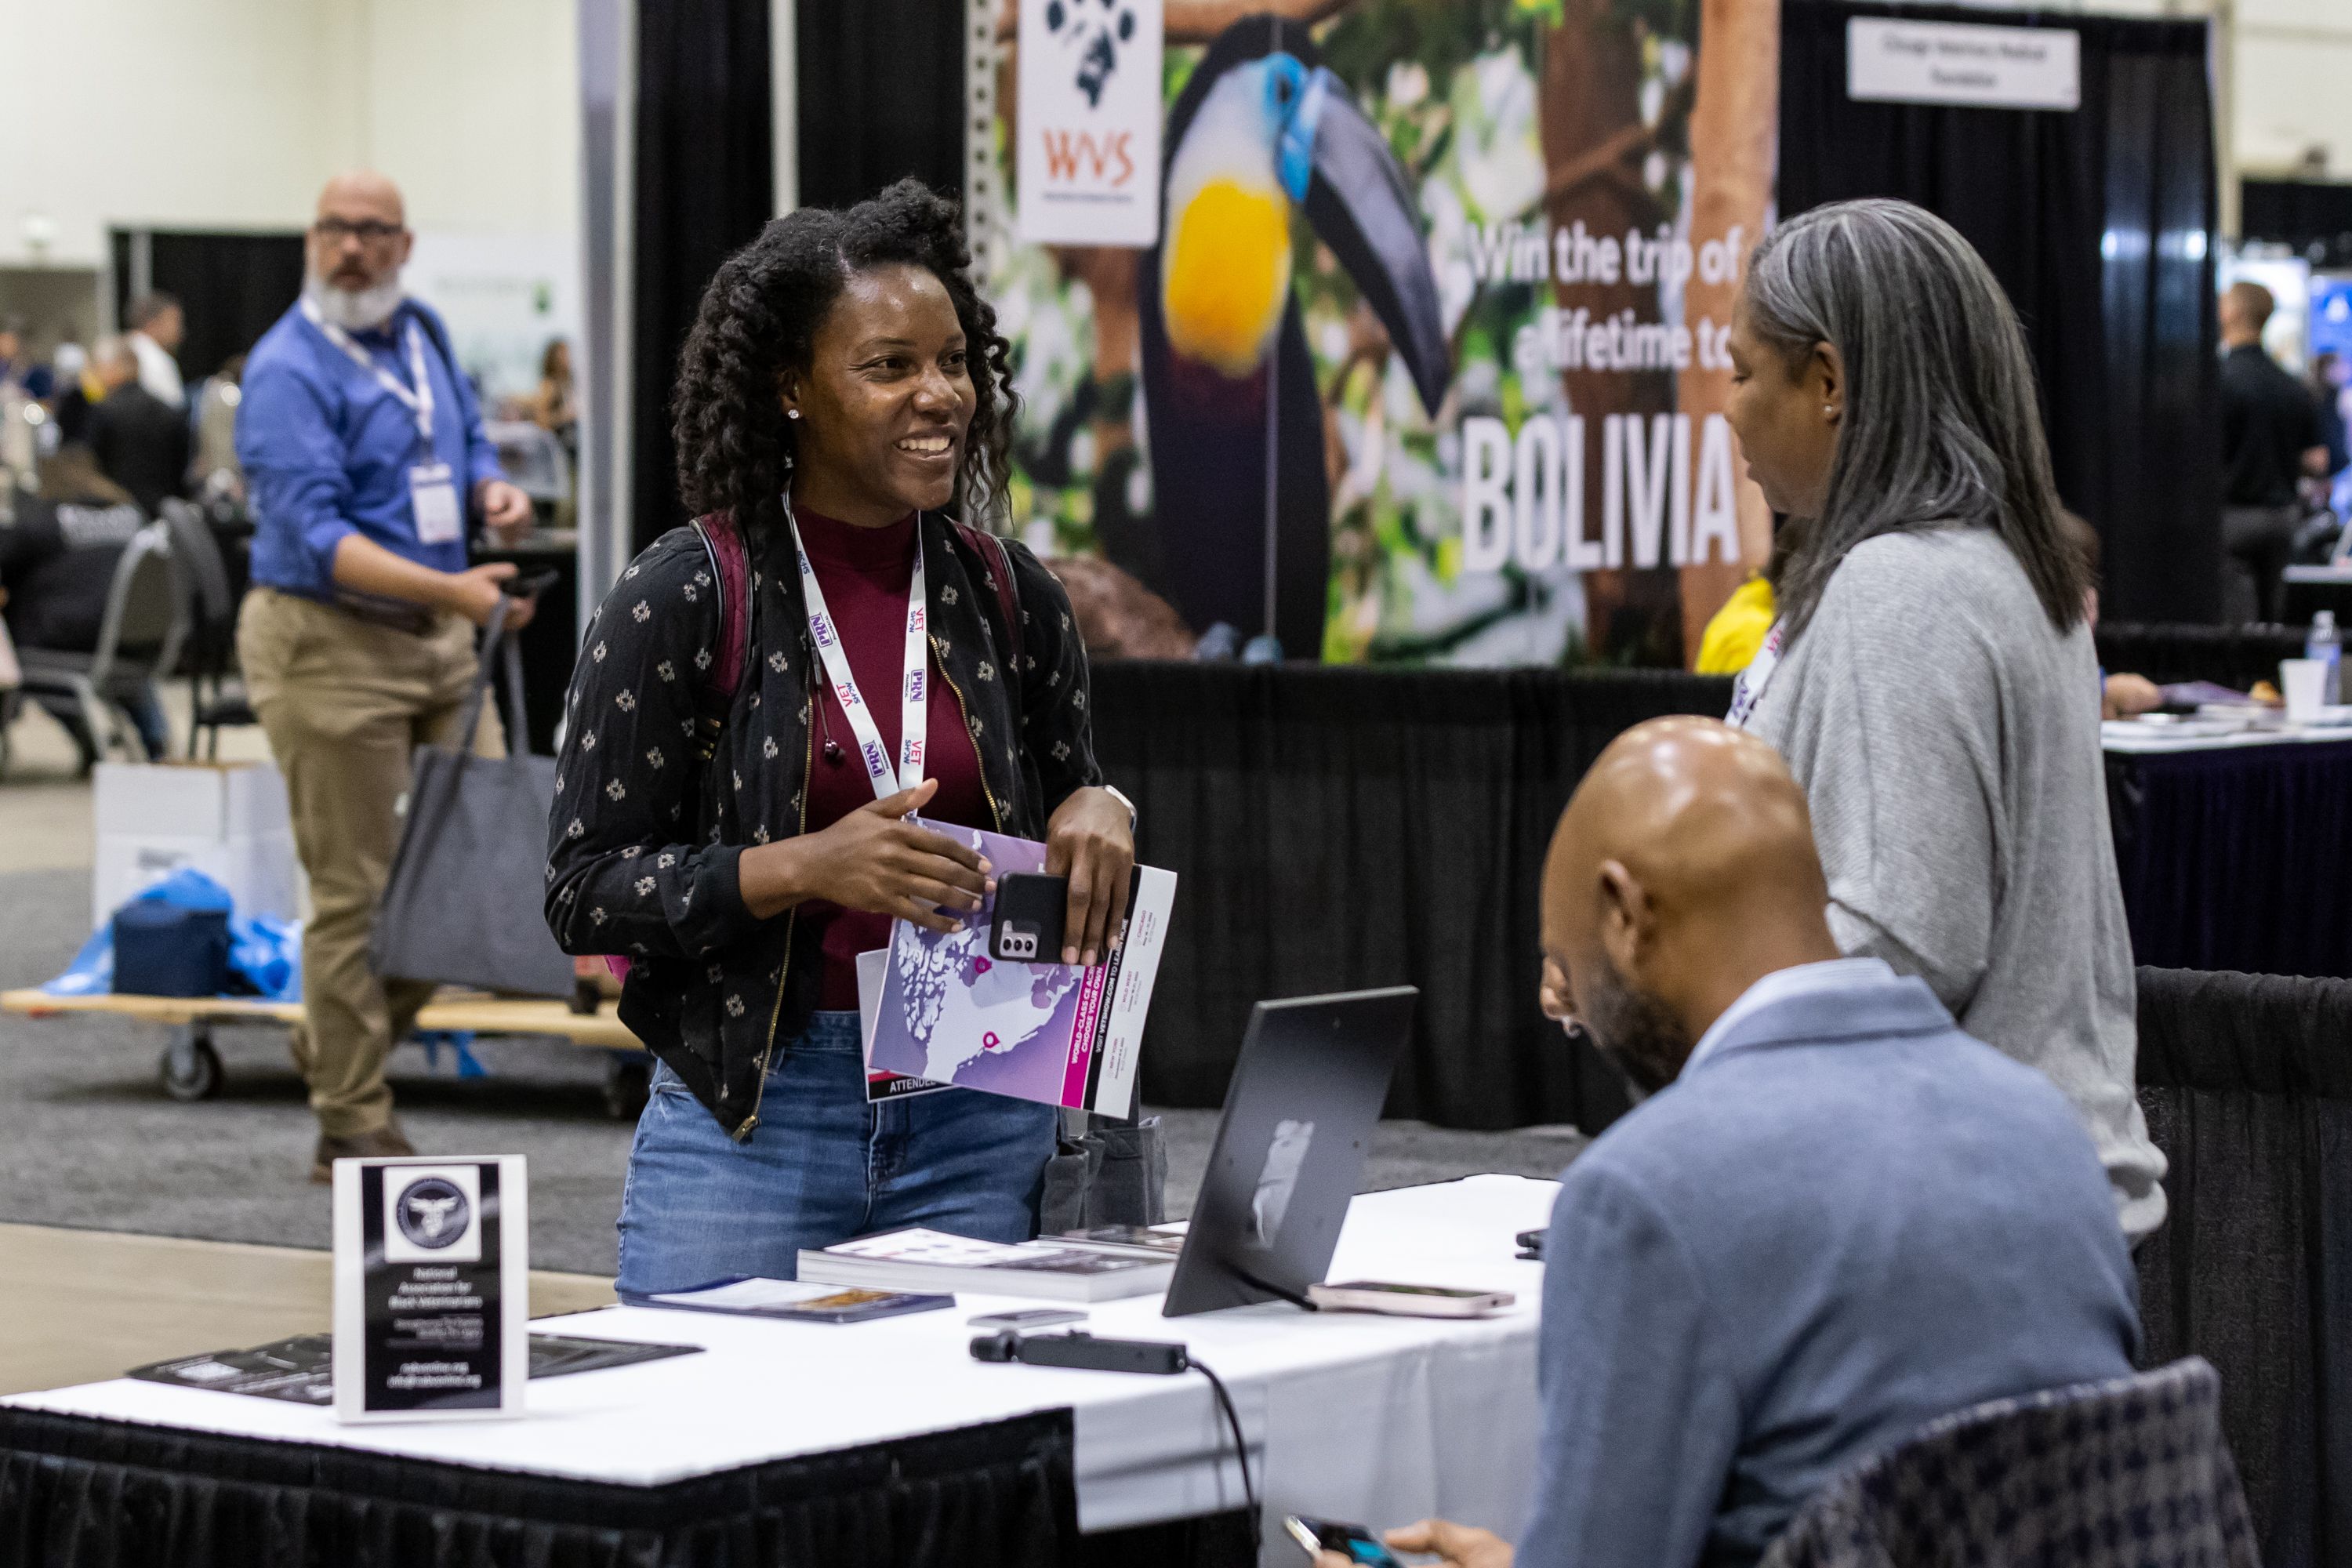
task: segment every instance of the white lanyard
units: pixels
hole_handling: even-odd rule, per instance
[[[341,327],[325,320],[313,300],[305,296],[299,302],[305,317],[332,343],[363,371],[371,374],[383,390],[415,413],[421,440],[429,451],[432,442],[435,404],[431,383],[426,372],[419,329],[414,321],[408,323],[406,342],[414,390],[402,385]]]
[[[1780,660],[1784,631],[1784,623],[1776,621],[1769,629],[1757,655],[1737,678],[1732,702],[1726,721],[1736,728],[1746,729]]]
[[[809,627],[835,694],[852,727],[877,799],[922,783],[928,706],[928,647],[926,583],[919,518],[907,611],[900,748],[895,773],[877,724],[860,692],[803,542],[788,496],[783,502],[801,576]]]

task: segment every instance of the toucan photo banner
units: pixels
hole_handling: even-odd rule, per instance
[[[1740,265],[1772,215],[1780,23],[1777,0],[1278,0],[1251,16],[1204,0],[1165,0],[1157,235],[1147,244],[1024,244],[1028,115],[1033,5],[1116,39],[1135,0],[1024,0],[1021,37],[1000,62],[995,149],[1006,201],[975,212],[1000,327],[1013,342],[1022,410],[1012,510],[1043,554],[1103,557],[1092,585],[1196,637],[1225,625],[1239,643],[1271,633],[1289,659],[1487,665],[1608,662],[1684,665],[1710,615],[1769,552],[1770,521],[1722,416],[1731,380],[1725,344]]]

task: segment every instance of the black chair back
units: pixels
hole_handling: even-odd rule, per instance
[[[192,673],[207,676],[219,674],[227,664],[234,643],[236,606],[232,596],[228,572],[217,542],[200,509],[187,501],[173,498],[163,500],[159,512],[170,533],[173,551],[187,577],[194,595],[194,616],[190,632]]]
[[[1810,1500],[1762,1560],[1762,1568],[1960,1568],[1964,1564],[2063,1564],[2072,1568],[2260,1568],[2252,1528],[2220,1425],[2220,1382],[2210,1363],[2193,1356],[2150,1373],[1980,1405],[1930,1424],[1908,1441],[1849,1471]]]

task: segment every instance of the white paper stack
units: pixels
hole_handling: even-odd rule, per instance
[[[1126,1257],[1042,1242],[1010,1244],[984,1242],[919,1227],[853,1240],[822,1251],[801,1251],[797,1273],[803,1281],[899,1291],[976,1293],[1091,1302],[1153,1293],[1165,1289],[1174,1269],[1173,1260]]]

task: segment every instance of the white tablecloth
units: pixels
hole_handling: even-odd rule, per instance
[[[2193,720],[2178,725],[2153,725],[2136,721],[2110,721],[2102,723],[2102,748],[2110,753],[2135,754],[2228,750],[2271,745],[2352,741],[2352,726],[2342,722],[2315,725],[2286,725],[2216,733]]]
[[[1244,1500],[1229,1434],[1206,1381],[979,1363],[969,1356],[969,1316],[1025,1302],[965,1294],[955,1310],[846,1326],[802,1325],[688,1312],[619,1307],[541,1321],[543,1329],[591,1337],[700,1344],[709,1353],[541,1382],[530,1388],[530,1413],[519,1421],[344,1426],[325,1411],[271,1401],[122,1379],[13,1397],[4,1403],[38,1409],[631,1485],[655,1485],[791,1456],[825,1452],[1062,1406],[1073,1408],[1079,1524],[1095,1531],[1238,1508]],[[1453,1321],[1305,1312],[1280,1303],[1167,1321],[1155,1296],[1095,1305],[1084,1328],[1105,1336],[1181,1341],[1226,1381],[1240,1413],[1270,1525],[1265,1563],[1289,1564],[1297,1553],[1277,1531],[1283,1512],[1314,1513],[1385,1526],[1435,1513],[1512,1533],[1525,1512],[1536,1423],[1535,1342],[1540,1266],[1514,1259],[1516,1232],[1547,1224],[1556,1184],[1492,1174],[1356,1198],[1328,1277],[1513,1289],[1517,1304],[1494,1320]]]

